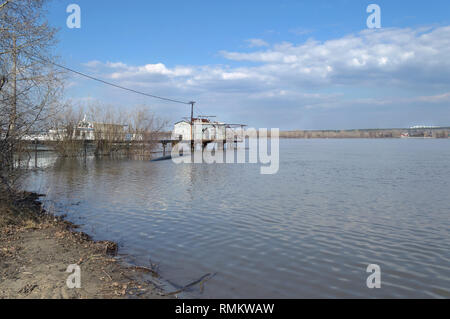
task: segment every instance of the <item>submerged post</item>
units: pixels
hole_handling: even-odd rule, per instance
[[[191,152],[194,152],[194,140],[193,123],[193,114],[194,106],[195,102],[193,101],[190,102],[191,106],[191,128],[190,126],[191,130]]]
[[[37,159],[38,155],[37,154],[38,150],[37,146],[38,140],[36,139],[34,140],[35,146],[35,168],[37,168]]]

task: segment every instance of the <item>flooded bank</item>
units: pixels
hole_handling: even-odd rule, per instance
[[[450,208],[448,204],[450,140],[398,140],[280,140],[280,170],[276,175],[260,175],[258,164],[175,164],[171,161],[155,162],[121,159],[56,159],[45,168],[33,171],[28,180],[28,189],[48,194],[46,204],[67,217],[96,239],[116,241],[132,263],[158,263],[161,276],[177,286],[182,286],[209,273],[218,273],[204,287],[203,291],[196,289],[190,292],[191,297],[240,298],[382,297],[450,297]],[[366,287],[366,269],[369,264],[379,264],[382,272],[382,289],[373,290]]]

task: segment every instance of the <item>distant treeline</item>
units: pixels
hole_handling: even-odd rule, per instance
[[[442,138],[448,138],[450,133],[450,128],[431,128],[429,129],[368,129],[346,130],[318,130],[310,131],[308,130],[280,131],[280,138],[401,138],[403,133],[403,137],[419,137]]]
[[[364,129],[342,130],[302,130],[280,131],[279,136],[281,138],[306,138],[304,139],[313,138],[399,138],[403,137],[420,138],[450,138],[450,127],[446,127],[444,128],[428,128],[402,129],[398,128],[394,129]],[[160,132],[161,136],[165,136],[170,139],[171,131],[167,132]],[[268,136],[270,136],[270,130],[268,130]],[[256,131],[254,137],[258,135]],[[249,135],[253,137],[253,134]]]

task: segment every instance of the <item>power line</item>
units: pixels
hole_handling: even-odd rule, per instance
[[[168,98],[158,96],[142,92],[132,89],[125,87],[109,82],[103,80],[83,73],[72,69],[61,65],[50,61],[38,56],[34,56],[30,58],[32,59],[36,58],[44,62],[66,70],[84,77],[88,78],[92,80],[124,90],[149,97],[158,99],[171,102],[183,104],[188,105],[192,104],[192,102],[186,102]]]

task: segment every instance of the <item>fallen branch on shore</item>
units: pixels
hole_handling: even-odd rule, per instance
[[[102,271],[107,275],[111,282],[112,281],[113,281],[112,277],[103,269]]]
[[[104,256],[102,255],[98,254],[96,255],[92,255],[86,258],[85,259],[81,258],[80,259],[77,263],[77,265],[80,265],[90,260],[91,259],[101,258]]]
[[[169,296],[178,294],[185,291],[190,288],[198,284],[200,285],[201,292],[203,292],[203,288],[205,283],[214,277],[217,273],[212,274],[208,273],[197,280],[187,285],[176,291],[165,294],[162,294],[162,296]]]
[[[142,266],[134,266],[133,268],[137,270],[139,270],[150,273],[155,277],[159,277],[159,274],[154,270],[150,268]]]

